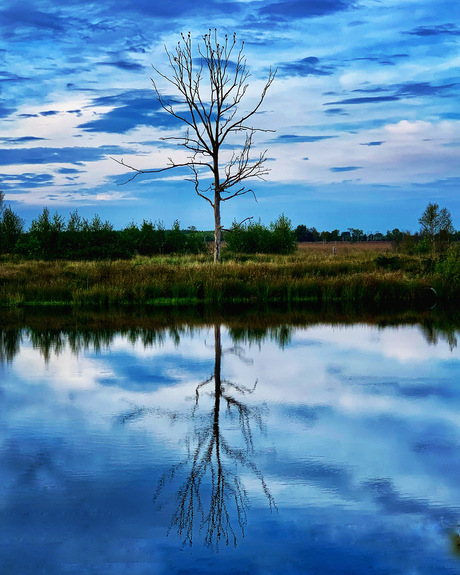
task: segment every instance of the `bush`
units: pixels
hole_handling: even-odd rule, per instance
[[[439,259],[435,266],[435,271],[446,278],[453,282],[460,282],[460,247],[458,244],[450,247],[446,254]]]
[[[282,213],[275,222],[270,224],[270,226],[272,233],[272,253],[287,254],[293,253],[297,247],[296,233],[293,230],[291,220]]]
[[[271,223],[269,228],[260,222],[260,218],[258,221],[240,225],[234,222],[231,229],[226,235],[226,240],[227,248],[230,252],[237,253],[256,254],[254,253],[286,254],[293,253],[297,246],[296,232],[292,230],[291,222],[283,213],[276,221]]]
[[[378,255],[375,259],[376,267],[387,270],[394,271],[401,269],[402,265],[401,259],[397,256],[392,256]]]

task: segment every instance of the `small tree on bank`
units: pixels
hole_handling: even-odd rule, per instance
[[[267,132],[268,130],[253,127],[250,122],[251,117],[258,111],[277,72],[271,70],[257,102],[249,111],[240,111],[240,106],[248,88],[248,79],[250,75],[243,50],[244,42],[237,49],[236,34],[230,40],[226,35],[221,45],[216,32],[203,35],[203,43],[194,50],[190,33],[186,36],[182,35],[174,51],[170,52],[165,48],[170,66],[169,76],[153,68],[159,76],[171,84],[179,96],[179,100],[172,100],[161,93],[154,79],[151,79],[157,98],[164,111],[186,126],[185,135],[162,138],[175,142],[189,153],[185,161],[177,162],[170,157],[168,166],[158,169],[142,170],[127,164],[122,160],[114,160],[135,172],[130,181],[140,174],[161,172],[180,167],[189,167],[191,174],[189,181],[193,182],[196,193],[212,207],[214,215],[214,261],[219,262],[222,236],[221,203],[253,191],[242,184],[249,178],[263,178],[269,171],[265,164],[266,159],[265,152],[260,153],[254,160],[251,156],[254,134],[258,131]],[[226,161],[222,156],[223,145],[235,134],[243,137],[233,153]],[[201,182],[211,175],[211,183],[207,185]]]
[[[449,238],[454,232],[452,217],[450,211],[446,208],[441,209],[437,203],[428,203],[427,206],[419,220],[421,227],[421,234],[429,238],[431,243],[432,249],[435,250],[437,241],[437,239],[439,244],[448,243]]]
[[[10,206],[5,208],[4,201],[4,193],[0,191],[0,254],[9,253],[13,253],[17,242],[23,232],[24,222],[12,209]]]

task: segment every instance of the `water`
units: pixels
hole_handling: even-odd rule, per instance
[[[246,330],[219,324],[158,330],[100,331],[65,329],[19,329],[2,332],[0,374],[0,556],[1,574],[161,574],[173,573],[328,574],[439,574],[460,572],[457,529],[460,523],[460,353],[453,331],[446,334],[423,331],[417,324],[381,328],[364,324],[344,325],[275,326],[270,329]]]

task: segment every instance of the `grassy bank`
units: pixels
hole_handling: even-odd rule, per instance
[[[414,303],[432,300],[431,286],[437,291],[439,301],[454,301],[460,294],[460,282],[437,272],[437,258],[394,254],[387,246],[338,245],[336,254],[332,254],[332,247],[327,245],[303,247],[292,256],[240,256],[226,259],[219,265],[213,265],[207,256],[175,256],[149,258],[137,257],[131,260],[84,262],[50,261],[3,261],[0,267],[0,306],[53,305],[104,308],[113,305],[164,305],[208,303],[214,305],[243,302],[256,302],[260,303],[309,301],[318,302],[349,301]]]

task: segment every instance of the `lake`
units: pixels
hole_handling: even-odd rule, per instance
[[[122,328],[67,319],[64,325],[43,314],[40,325],[20,323],[0,328],[1,475],[0,480],[0,563],[2,574],[148,575],[221,573],[226,574],[439,574],[460,572],[460,354],[457,328],[439,329],[429,323],[308,321],[248,325],[222,320],[171,324],[153,328],[134,324]]]

